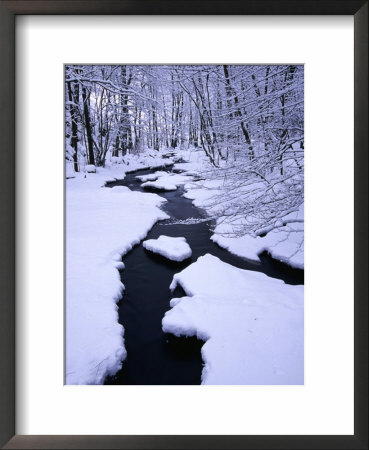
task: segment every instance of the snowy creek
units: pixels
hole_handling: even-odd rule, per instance
[[[162,207],[171,219],[157,222],[150,231],[145,239],[156,239],[161,235],[176,237],[185,237],[192,250],[192,257],[182,262],[174,262],[154,253],[145,250],[141,242],[123,257],[125,268],[119,272],[125,288],[123,296],[119,303],[119,320],[124,328],[124,337],[127,356],[122,368],[115,376],[107,378],[105,384],[132,385],[183,385],[200,384],[202,368],[201,349],[203,342],[194,338],[179,338],[166,334],[162,330],[162,319],[170,307],[169,303],[171,298],[185,295],[179,288],[171,294],[169,287],[175,273],[179,272],[205,254],[209,253],[234,266],[243,269],[262,272],[271,277],[278,278],[289,284],[303,284],[303,271],[294,269],[271,258],[265,253],[260,256],[261,264],[231,254],[210,240],[212,222],[206,221],[191,223],[175,223],[176,220],[199,219],[206,217],[205,212],[193,205],[192,201],[181,196],[185,190],[181,187],[174,191],[166,191],[148,190],[141,187],[142,182],[135,176],[154,173],[158,170],[170,171],[171,167],[130,172],[124,179],[107,183],[105,187],[126,186],[133,190],[143,192],[154,192],[168,200]]]

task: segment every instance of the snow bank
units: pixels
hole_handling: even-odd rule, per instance
[[[169,173],[165,172],[165,175],[158,175],[156,181],[147,181],[140,185],[144,188],[150,188],[160,190],[171,191],[177,189],[179,185],[184,184],[189,182],[192,178],[186,175],[174,174]]]
[[[123,167],[125,171],[130,172],[143,169],[148,169],[152,168],[161,167],[173,164],[173,158],[168,158],[162,159],[165,155],[165,151],[158,151],[149,149],[145,149],[142,153],[138,154],[127,154],[119,157],[111,156],[107,159],[106,163],[106,167],[117,165]]]
[[[67,179],[71,178],[75,178],[76,174],[74,170],[74,165],[73,161],[66,161],[65,172],[65,176]]]
[[[201,182],[197,182],[187,183],[184,187],[186,191],[183,197],[193,200],[193,204],[197,207],[203,208],[211,214],[216,214],[218,210],[219,202],[213,202],[212,199],[221,194],[222,180],[206,180]]]
[[[205,153],[202,149],[198,148],[199,149],[191,149],[183,151],[178,152],[183,162],[175,162],[173,169],[175,171],[183,171],[187,173],[196,174],[202,174],[206,170],[211,170],[212,168],[208,158]]]
[[[171,237],[162,235],[157,239],[152,239],[144,241],[143,244],[144,248],[152,252],[157,253],[171,260],[179,262],[191,257],[192,251],[185,238],[183,237]]]
[[[147,189],[148,188],[164,191],[173,191],[177,189],[177,185],[167,181],[162,181],[156,180],[158,181],[149,181],[142,184],[141,186]]]
[[[159,176],[164,176],[168,174],[167,172],[163,171],[158,171],[152,174],[151,174],[136,176],[135,178],[143,182],[152,181],[153,181],[157,180]]]
[[[247,234],[243,235],[239,235],[238,230],[239,226],[244,220],[244,216],[237,216],[237,204],[242,205],[243,197],[246,193],[239,192],[238,195],[239,200],[233,198],[234,204],[230,204],[222,203],[222,189],[224,182],[222,179],[215,179],[198,182],[193,182],[185,184],[185,192],[184,196],[192,200],[194,205],[203,209],[212,217],[217,216],[216,225],[211,239],[219,245],[234,254],[242,257],[256,261],[260,261],[259,255],[266,251],[274,258],[279,260],[295,268],[304,269],[304,203],[300,206],[299,210],[283,218],[287,222],[285,226],[280,226],[270,231],[263,237]],[[224,222],[225,217],[221,215],[225,208],[228,214],[232,209],[235,213],[231,223]],[[296,222],[292,221],[296,218]]]
[[[132,192],[127,187],[102,188],[106,181],[124,177],[122,169],[117,166],[110,169],[97,169],[97,174],[76,174],[76,178],[67,180],[66,185],[66,384],[102,384],[106,376],[118,372],[126,355],[123,337],[123,327],[118,323],[117,302],[121,297],[124,288],[121,282],[118,270],[124,267],[120,257],[142,240],[156,221],[168,216],[157,207],[165,200],[155,194]]]
[[[249,235],[239,236],[230,236],[227,234],[232,233],[232,227],[230,224],[222,223],[220,218],[211,238],[216,243],[230,252],[239,256],[260,262],[259,255],[266,251],[275,259],[279,260],[297,269],[304,269],[304,225],[302,222],[288,223],[284,226],[281,226],[272,230],[262,237]],[[304,205],[300,205],[299,211],[289,215],[287,220],[294,218],[299,221],[304,219]]]
[[[88,173],[96,173],[96,166],[94,165],[86,165],[85,167],[85,171]]]
[[[202,358],[205,364],[202,375],[202,384],[263,385],[304,384],[304,330],[303,307],[303,286],[292,286],[257,272],[242,270],[225,263],[210,254],[206,254],[175,276],[170,287],[172,291],[179,285],[185,290],[187,297],[171,299],[172,309],[165,314],[162,323],[164,331],[179,336],[196,336],[206,342],[202,348]]]

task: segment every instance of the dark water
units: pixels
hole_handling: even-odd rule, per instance
[[[121,271],[121,279],[126,288],[122,299],[119,304],[119,320],[125,331],[124,335],[128,358],[123,362],[123,369],[113,377],[106,380],[106,384],[151,385],[177,385],[200,384],[201,380],[202,363],[200,350],[203,343],[195,338],[177,338],[163,333],[161,323],[163,316],[170,308],[169,303],[171,298],[183,296],[184,292],[177,289],[172,295],[169,290],[173,275],[197,260],[199,256],[209,253],[232,265],[243,269],[260,271],[272,277],[281,279],[290,284],[303,284],[303,271],[295,270],[274,261],[266,254],[262,255],[260,264],[233,255],[221,248],[210,240],[211,234],[209,221],[190,225],[182,224],[172,224],[168,221],[157,222],[145,239],[155,239],[162,235],[177,237],[181,236],[185,237],[192,250],[192,257],[180,263],[170,261],[163,257],[145,250],[141,244],[134,247],[123,259],[126,268]],[[183,187],[175,191],[165,192],[154,191],[168,200],[162,207],[172,219],[203,218],[205,214],[193,205],[191,201],[182,197]],[[144,175],[154,171],[142,170],[125,175],[126,179],[108,183],[106,187],[127,186],[132,190],[145,191],[140,187],[141,182],[135,179],[136,175]]]

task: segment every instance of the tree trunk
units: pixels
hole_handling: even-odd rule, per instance
[[[76,83],[74,93],[71,82],[67,82],[68,90],[68,97],[70,104],[69,106],[71,119],[71,137],[70,144],[74,151],[73,155],[74,167],[75,172],[79,172],[78,163],[78,136],[77,109],[75,105],[76,103],[76,98],[78,102],[79,91],[78,86]]]
[[[89,104],[88,99],[89,101],[89,94],[87,97],[87,94],[86,87],[82,85],[82,95],[84,112],[85,124],[86,133],[87,137],[88,149],[88,164],[93,165],[95,165],[95,159],[93,149],[93,143],[91,125],[90,121]]]

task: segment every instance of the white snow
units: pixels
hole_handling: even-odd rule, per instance
[[[169,158],[163,159],[165,151],[156,151],[146,148],[142,153],[138,154],[127,154],[124,156],[115,157],[110,154],[110,158],[107,159],[106,164],[107,167],[115,165],[120,166],[126,172],[130,171],[130,172],[142,169],[152,169],[161,167],[173,164],[173,159]]]
[[[144,248],[152,252],[157,253],[171,260],[179,262],[191,257],[192,251],[185,238],[183,237],[171,237],[162,235],[157,239],[152,239],[144,241],[143,244]]]
[[[94,165],[86,165],[85,168],[86,172],[89,173],[96,173],[96,166]]]
[[[172,163],[174,158],[163,160],[160,152],[147,151],[145,155],[130,155],[108,160],[106,169],[96,168],[96,173],[89,173],[88,166],[81,167],[82,172],[77,174],[72,171],[72,161],[67,161],[66,176],[66,183],[66,384],[102,384],[107,375],[117,373],[126,355],[123,336],[124,331],[118,320],[116,301],[121,298],[124,287],[117,272],[125,267],[120,258],[144,238],[156,221],[168,217],[159,207],[164,199],[156,194],[133,192],[127,187],[102,188],[106,181],[125,178],[125,171],[146,168],[159,168]],[[178,283],[184,287],[188,297],[172,300],[173,309],[167,313],[163,321],[164,330],[179,335],[196,335],[207,341],[202,350],[203,359],[206,364],[203,373],[203,384],[303,384],[303,288],[290,286],[261,274],[236,269],[207,254],[176,276],[172,284],[172,289]],[[232,253],[255,260],[265,249],[273,256],[295,267],[303,268],[303,223],[283,223],[287,216],[263,237],[251,235],[232,236],[232,225],[223,221],[220,205],[215,201],[224,187],[224,179],[215,176],[209,180],[208,164],[204,160],[203,152],[181,152],[177,154],[187,161],[174,166],[186,172],[179,174],[159,171],[149,175],[137,176],[145,185],[160,189],[175,189],[184,183],[187,197],[192,199],[195,205],[204,208],[211,217],[218,217],[212,239]],[[146,241],[145,247],[170,259],[184,258],[184,250],[175,253],[172,238],[162,236],[153,242]],[[197,174],[207,179],[195,182],[191,175]],[[303,205],[294,217],[303,220]]]
[[[151,174],[136,176],[135,178],[143,182],[149,181],[153,181],[157,180],[159,176],[163,176],[167,175],[167,172],[163,171],[158,171],[152,174]]]
[[[304,224],[299,222],[287,223],[284,227],[279,224],[279,228],[274,228],[263,237],[246,234],[242,236],[232,236],[227,234],[233,230],[231,225],[218,220],[218,223],[211,238],[216,243],[230,252],[239,256],[260,262],[259,255],[266,250],[273,258],[284,262],[292,267],[300,269],[304,269]],[[298,220],[303,220],[304,214],[304,205],[302,204],[298,211],[292,215]],[[291,220],[292,213],[288,216]]]
[[[71,178],[75,178],[76,174],[74,170],[74,165],[73,161],[66,161],[65,172],[65,176],[67,179]]]
[[[206,341],[202,348],[202,358],[205,364],[202,374],[202,384],[237,385],[267,385],[304,384],[304,339],[303,286],[292,286],[257,272],[242,270],[225,263],[207,253],[174,277],[169,289],[174,290],[179,284],[188,296],[181,298],[176,298],[171,301],[172,309],[166,313],[162,321],[163,331],[179,336],[195,336]]]
[[[217,213],[217,205],[213,205],[212,199],[221,194],[222,181],[217,179],[213,180],[207,180],[199,182],[194,182],[185,184],[185,191],[184,197],[193,200],[193,204],[198,207],[206,209],[210,213]]]
[[[179,185],[187,183],[192,179],[190,176],[185,175],[166,173],[162,175],[158,175],[156,181],[148,181],[144,182],[141,186],[145,188],[150,188],[160,190],[171,191],[177,189]]]
[[[117,373],[126,355],[123,337],[123,327],[118,323],[117,302],[121,297],[124,287],[121,282],[118,270],[124,267],[120,258],[144,237],[156,221],[168,217],[158,206],[165,200],[156,194],[133,192],[125,187],[103,188],[105,181],[124,177],[123,170],[116,165],[110,169],[98,169],[96,174],[76,174],[76,178],[66,180],[66,384],[102,384],[107,375]]]
[[[110,160],[110,164],[112,165],[119,164],[123,164],[124,162],[124,157],[122,156],[111,156]]]
[[[200,175],[206,170],[211,170],[212,167],[207,157],[202,149],[190,149],[187,151],[181,151],[180,155],[183,162],[176,162],[173,167],[174,171],[178,170],[186,172],[188,174],[196,174]]]
[[[163,181],[156,180],[158,181],[150,181],[146,182],[141,185],[142,187],[165,191],[172,191],[177,190],[177,185],[167,181]]]
[[[304,227],[303,223],[304,215],[304,203],[300,206],[299,210],[284,217],[283,220],[289,221],[285,226],[281,226],[276,223],[278,227],[271,230],[263,237],[247,234],[241,235],[238,231],[239,226],[246,219],[241,215],[237,216],[237,204],[242,204],[245,193],[239,192],[238,197],[234,199],[234,204],[227,205],[226,203],[222,203],[222,188],[224,183],[222,179],[217,178],[198,182],[192,182],[185,184],[185,192],[184,196],[192,200],[194,205],[203,209],[212,217],[217,216],[216,225],[211,239],[219,245],[234,254],[243,257],[256,261],[260,261],[259,255],[266,251],[274,258],[284,262],[292,267],[300,269],[304,269]],[[234,210],[234,215],[232,219],[232,223],[225,222],[221,212],[225,209],[229,213]],[[294,223],[289,222],[294,219],[298,221]]]

